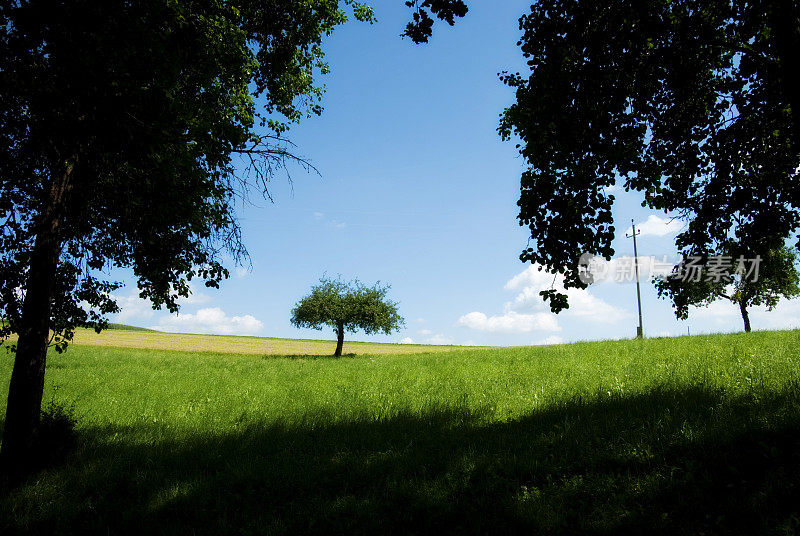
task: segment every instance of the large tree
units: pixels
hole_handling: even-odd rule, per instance
[[[321,40],[351,15],[361,21],[374,21],[372,9],[357,0],[16,0],[0,0],[0,319],[0,341],[17,333],[0,460],[0,471],[22,474],[31,465],[41,404],[47,347],[63,352],[77,326],[105,327],[105,316],[118,310],[111,293],[120,284],[107,278],[110,268],[131,268],[142,297],[175,312],[178,298],[189,294],[189,281],[195,277],[214,287],[229,274],[221,262],[226,255],[236,260],[246,255],[235,216],[234,201],[253,185],[267,195],[267,183],[276,169],[297,158],[287,150],[292,145],[283,137],[290,124],[322,111],[317,75],[327,73]],[[414,12],[404,34],[421,43],[430,35],[430,14],[449,23],[466,13],[466,7],[448,8],[449,0],[417,0],[406,3]]]
[[[372,286],[367,286],[356,280],[349,282],[323,277],[312,289],[309,295],[301,299],[292,310],[291,323],[297,327],[303,327],[321,330],[325,325],[333,328],[337,336],[337,345],[333,356],[340,357],[342,354],[345,332],[354,332],[361,330],[367,334],[382,332],[387,335],[404,325],[404,319],[399,315],[396,303],[386,298],[390,286],[376,283]]]
[[[4,473],[21,472],[37,462],[31,458],[40,411],[48,344],[62,351],[77,325],[103,326],[105,315],[118,310],[110,292],[120,285],[106,276],[111,267],[129,267],[136,277],[141,296],[174,312],[178,298],[189,293],[188,281],[195,277],[214,287],[227,275],[222,256],[240,257],[244,254],[234,212],[234,199],[251,184],[264,191],[273,170],[292,158],[281,135],[290,123],[321,111],[315,75],[327,70],[321,47],[322,38],[348,17],[338,0],[291,1],[287,0],[1,0],[0,7],[0,315],[3,319],[0,337],[18,334],[0,457]],[[358,20],[372,20],[371,10],[357,1],[344,0]]]
[[[520,47],[531,71],[501,76],[516,93],[516,102],[503,113],[499,130],[503,138],[519,137],[519,151],[529,166],[522,176],[519,221],[530,229],[531,241],[520,257],[564,275],[565,287],[586,288],[578,270],[581,254],[595,254],[610,259],[615,229],[612,214],[614,184],[643,193],[643,205],[682,217],[688,224],[675,243],[685,256],[711,254],[732,238],[762,255],[780,246],[797,232],[800,216],[800,182],[797,175],[800,150],[800,64],[800,8],[792,0],[612,0],[601,2],[570,0],[540,0],[520,20]],[[553,289],[541,293],[555,312],[568,306],[566,295]]]

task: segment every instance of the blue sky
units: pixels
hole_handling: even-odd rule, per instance
[[[327,40],[325,48],[332,72],[326,78],[325,113],[293,127],[288,136],[297,146],[296,152],[312,161],[322,177],[292,168],[292,184],[278,174],[272,184],[273,205],[254,196],[255,205],[240,208],[244,240],[252,259],[252,269],[236,269],[220,290],[198,289],[176,316],[153,310],[138,298],[132,281],[116,294],[124,311],[113,320],[170,331],[331,339],[330,331],[297,330],[288,323],[292,306],[324,274],[392,284],[391,297],[399,302],[407,328],[390,336],[350,335],[353,340],[457,344],[518,345],[634,336],[637,322],[635,285],[604,283],[574,294],[570,311],[552,316],[535,293],[553,281],[517,259],[528,235],[516,222],[519,178],[524,166],[511,143],[502,142],[496,132],[499,113],[513,100],[513,92],[498,81],[498,71],[525,69],[517,47],[517,20],[530,2],[475,2],[468,16],[452,28],[439,24],[429,45],[417,46],[399,37],[410,13],[400,0],[379,1],[376,6],[377,24],[348,23]],[[742,324],[735,306],[720,302],[707,309],[692,311],[688,322],[676,321],[667,302],[658,299],[650,282],[642,283],[645,334],[653,336],[739,330]],[[639,195],[616,191],[616,256],[633,256],[632,242],[623,235],[630,219],[643,224],[638,254],[675,258],[673,239],[681,224],[641,207]],[[800,327],[800,303],[789,301],[770,314],[757,309],[752,315],[753,329]]]

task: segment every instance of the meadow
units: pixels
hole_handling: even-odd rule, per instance
[[[800,530],[800,331],[764,332],[510,348],[408,347],[399,345],[345,344],[346,358],[331,359],[332,342],[171,335],[113,330],[98,336],[83,332],[65,355],[49,355],[45,403],[71,408],[77,420],[78,443],[68,457],[0,496],[0,533],[253,534],[499,533],[572,534],[792,534]],[[0,414],[4,414],[11,360],[3,354],[0,369]]]

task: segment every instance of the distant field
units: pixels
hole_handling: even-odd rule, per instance
[[[35,476],[20,488],[0,496],[0,533],[163,534],[403,534],[484,533],[519,534],[795,534],[800,528],[800,330],[591,343],[521,348],[420,348],[416,354],[379,355],[380,348],[410,349],[399,345],[350,345],[352,357],[330,358],[330,343],[115,332],[96,338],[84,332],[67,353],[49,358],[45,401],[74,407],[79,429],[79,446],[65,463]],[[0,366],[0,409],[3,413],[11,363],[5,358]]]
[[[115,323],[109,323],[107,327],[108,330],[119,330],[130,331],[151,332],[156,332],[156,330],[141,327]]]
[[[209,352],[233,354],[246,354],[280,356],[297,355],[332,355],[336,346],[336,341],[305,340],[253,337],[164,333],[121,325],[115,325],[116,329],[107,330],[98,334],[92,330],[81,329],[76,331],[74,344],[84,346],[101,346],[123,348],[137,348],[159,350],[172,350],[194,352]],[[343,353],[361,355],[365,354],[376,355],[450,351],[457,347],[450,346],[416,345],[354,342],[345,340]]]

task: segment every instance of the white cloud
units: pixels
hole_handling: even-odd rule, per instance
[[[615,323],[630,316],[628,312],[610,304],[597,297],[588,290],[572,288],[566,290],[563,285],[563,277],[554,275],[543,270],[538,270],[538,265],[531,265],[506,283],[505,288],[509,290],[519,290],[513,301],[506,303],[506,311],[524,312],[546,311],[548,306],[544,302],[538,292],[551,288],[566,294],[568,298],[569,308],[560,314],[579,317],[586,321],[609,324]]]
[[[555,335],[550,335],[550,336],[532,343],[534,345],[550,345],[561,344],[564,342],[563,338]]]
[[[441,345],[451,345],[455,343],[453,338],[440,333],[434,335],[432,331],[428,330],[423,330],[419,332],[423,335],[432,335],[422,340],[418,343],[410,337],[403,338],[400,342],[402,344],[418,344]]]
[[[318,211],[313,213],[314,219],[319,220],[323,218],[324,217],[324,213]]]
[[[438,345],[451,345],[454,343],[454,339],[452,337],[446,336],[442,334],[436,334],[430,337],[429,337],[423,341],[425,344]]]
[[[515,297],[504,305],[503,314],[491,316],[477,310],[462,316],[457,320],[457,325],[477,330],[498,333],[525,333],[533,331],[562,331],[556,315],[550,312],[549,307],[538,293],[551,288],[567,295],[570,307],[560,314],[567,316],[578,317],[585,322],[612,324],[630,316],[628,312],[606,302],[584,289],[564,288],[562,276],[557,276],[544,270],[540,270],[538,265],[531,265],[507,281],[504,289],[517,292]]]
[[[127,295],[112,295],[121,310],[114,318],[114,321],[123,323],[132,322],[139,322],[146,321],[153,317],[154,313],[151,302],[147,300],[140,298],[137,290],[131,289]],[[181,297],[176,302],[181,306],[193,306],[205,304],[211,301],[211,296],[198,290],[198,286],[194,283],[189,283],[190,293],[188,297]]]
[[[522,288],[531,287],[543,289],[544,288],[549,288],[552,283],[558,283],[558,278],[552,274],[547,272],[538,265],[531,265],[508,281],[504,287],[507,290],[518,290]]]
[[[163,317],[152,328],[160,331],[190,333],[233,335],[257,335],[263,328],[263,323],[251,315],[236,316],[230,317],[221,309],[217,307],[200,309],[194,314],[180,314]]]
[[[249,272],[250,271],[246,268],[241,266],[237,266],[235,269],[235,274],[237,278],[243,278],[247,276]]]
[[[459,318],[457,325],[481,331],[486,331],[496,333],[525,333],[538,330],[551,331],[561,331],[555,315],[547,313],[521,314],[512,310],[504,314],[488,317],[482,312],[471,312]]]
[[[636,281],[636,258],[632,256],[620,256],[608,261],[599,257],[593,257],[586,268],[593,278],[592,284],[611,283],[632,283]],[[644,282],[649,282],[655,277],[662,277],[670,274],[678,259],[671,259],[666,254],[660,257],[652,256],[638,256],[638,265],[639,281]]]
[[[419,323],[424,323],[425,321],[425,319],[423,318],[417,318],[415,321]]]
[[[643,236],[664,236],[672,234],[676,234],[683,228],[683,224],[679,219],[662,218],[656,215],[651,214],[646,221],[636,224],[637,230]],[[625,234],[630,234],[633,230],[629,226],[625,231]]]
[[[589,291],[577,289],[570,289],[566,291],[570,308],[564,314],[580,317],[587,321],[606,324],[613,324],[631,316],[628,312],[610,304],[590,293]]]
[[[717,323],[730,321],[729,319],[740,315],[738,307],[726,300],[717,300],[705,307],[691,307],[689,311],[689,319],[697,318],[706,319],[717,319]]]
[[[180,306],[189,305],[201,305],[207,303],[211,301],[211,296],[203,293],[198,290],[196,285],[192,283],[189,284],[190,290],[189,297],[182,297],[178,299],[178,303]]]
[[[669,259],[667,255],[660,258],[652,256],[639,256],[638,258],[631,256],[623,256],[611,260],[611,268],[619,273],[627,273],[632,274],[628,277],[631,282],[635,281],[635,266],[634,262],[638,259],[640,281],[650,281],[653,277],[660,276],[666,276],[670,274],[673,268],[677,263],[677,258]]]
[[[792,300],[782,300],[772,311],[768,311],[764,306],[754,308],[750,315],[753,329],[793,329],[800,328],[800,299],[794,299]]]
[[[127,296],[112,295],[121,310],[116,316],[114,320],[121,323],[145,320],[152,318],[154,311],[150,302],[139,297],[136,291],[131,290]]]
[[[800,299],[782,300],[771,312],[765,306],[761,306],[748,308],[752,329],[794,329],[800,327]],[[717,328],[725,331],[732,330],[743,330],[743,322],[738,306],[725,299],[720,299],[713,302],[708,307],[690,307],[688,320],[699,319],[710,322]]]

